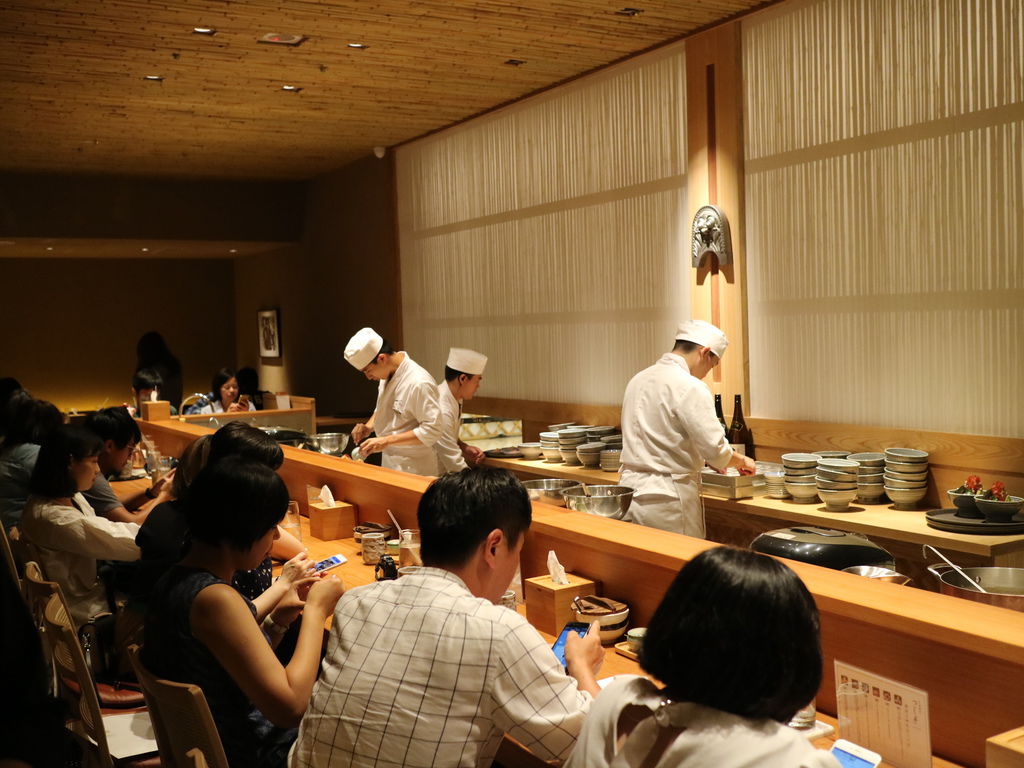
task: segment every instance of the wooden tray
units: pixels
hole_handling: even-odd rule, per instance
[[[631,660],[636,661],[638,660],[638,654],[630,649],[629,643],[626,641],[622,641],[617,643],[613,646],[616,652]]]

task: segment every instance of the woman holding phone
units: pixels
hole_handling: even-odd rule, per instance
[[[239,387],[235,371],[227,366],[219,370],[214,376],[211,383],[211,391],[212,399],[209,405],[201,407],[199,413],[207,414],[244,412],[256,410],[255,404],[250,400],[249,396],[239,396]]]

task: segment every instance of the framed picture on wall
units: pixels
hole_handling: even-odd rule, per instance
[[[259,351],[261,357],[270,358],[281,358],[281,342],[279,328],[279,309],[262,310],[258,312],[258,329]]]

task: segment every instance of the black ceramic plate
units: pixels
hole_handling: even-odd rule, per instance
[[[989,535],[1008,535],[1024,533],[1024,520],[1016,519],[1003,523],[997,523],[957,516],[957,509],[940,509],[926,512],[926,520],[929,526],[937,529],[950,532]]]

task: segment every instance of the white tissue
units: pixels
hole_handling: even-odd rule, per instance
[[[565,585],[569,584],[564,568],[560,563],[554,551],[553,550],[548,552],[547,560],[547,564],[552,583],[561,585]]]
[[[319,496],[320,500],[326,505],[331,506],[335,505],[335,501],[332,493],[327,485],[324,485],[321,490]]]

